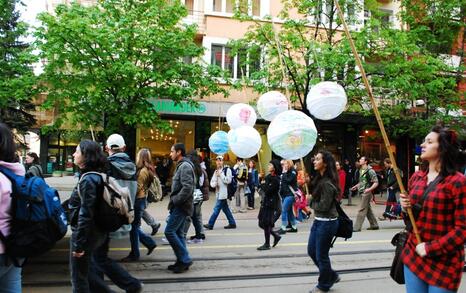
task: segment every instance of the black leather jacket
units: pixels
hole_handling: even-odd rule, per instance
[[[293,190],[297,191],[298,188],[297,183],[297,173],[295,169],[291,167],[291,169],[281,175],[280,192],[280,196],[281,194],[282,198],[288,196],[293,196],[293,194],[290,189],[290,185],[293,189]]]
[[[89,236],[91,231],[96,229],[94,218],[97,195],[101,195],[103,192],[103,185],[102,176],[95,174],[87,174],[74,189],[71,195],[68,205],[70,212],[70,223],[73,234],[77,234],[72,239],[72,251],[80,252],[85,250],[88,245]],[[80,194],[82,198],[80,198],[77,189],[80,188]]]

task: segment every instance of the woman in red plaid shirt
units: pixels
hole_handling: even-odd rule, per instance
[[[425,141],[421,144],[422,150],[421,159],[428,162],[428,169],[424,171],[419,171],[413,174],[409,182],[409,197],[405,195],[400,195],[402,208],[407,208],[421,202],[425,191],[430,184],[434,184],[427,193],[417,218],[416,222],[420,235],[422,243],[418,244],[413,232],[411,232],[402,254],[402,258],[404,265],[404,272],[407,292],[423,293],[456,292],[460,284],[464,263],[464,246],[466,238],[466,177],[457,171],[457,165],[460,158],[455,133],[444,128],[437,126],[425,137]]]

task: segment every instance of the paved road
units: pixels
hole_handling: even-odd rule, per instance
[[[263,233],[257,226],[257,209],[243,214],[235,214],[238,226],[236,230],[224,230],[223,226],[227,224],[225,217],[221,214],[213,231],[206,231],[207,239],[203,244],[189,244],[189,250],[194,260],[194,264],[186,274],[176,275],[166,270],[167,265],[173,263],[175,259],[171,247],[162,244],[163,229],[155,236],[158,246],[151,256],[145,256],[145,248],[141,248],[141,262],[125,264],[132,274],[145,281],[145,292],[249,292],[254,293],[265,292],[269,293],[276,292],[306,292],[317,282],[317,269],[306,254],[306,246],[312,220],[299,224],[298,232],[285,235],[277,247],[269,251],[257,251],[256,248],[263,243]],[[364,230],[368,225],[367,220],[362,232],[354,234],[353,238],[347,241],[338,240],[331,252],[332,265],[341,273],[342,281],[333,288],[330,292],[404,292],[404,287],[397,284],[390,279],[387,269],[390,265],[393,255],[393,248],[390,243],[391,237],[404,226],[401,221],[384,221],[379,223],[381,229],[377,231]],[[49,253],[32,261],[23,272],[24,292],[70,292],[67,260],[69,239],[65,238]],[[120,259],[129,253],[129,239],[112,240],[110,255],[116,259]],[[150,213],[163,222],[167,215],[166,200],[149,206]],[[74,181],[71,177],[52,183],[64,192],[69,192]],[[203,214],[205,223],[211,213],[214,200],[203,203]],[[354,218],[357,212],[357,206],[344,207],[348,214]],[[376,214],[381,215],[384,205],[375,205]],[[459,292],[466,292],[464,282]],[[148,225],[142,228],[149,232]],[[359,199],[352,200],[357,204]]]

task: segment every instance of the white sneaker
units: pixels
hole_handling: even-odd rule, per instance
[[[169,241],[164,237],[162,239],[161,237],[162,244],[165,245],[169,245]]]
[[[195,238],[191,240],[187,240],[187,243],[190,244],[201,244],[203,243],[203,239],[201,239]]]

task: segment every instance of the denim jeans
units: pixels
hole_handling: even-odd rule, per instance
[[[236,225],[235,219],[234,218],[228,205],[227,199],[225,199],[221,200],[217,199],[214,207],[213,212],[209,220],[208,224],[210,227],[214,227],[217,218],[221,210],[223,211],[227,218],[230,225]]]
[[[176,256],[178,262],[186,264],[191,262],[191,258],[187,249],[185,236],[184,232],[184,228],[187,215],[181,208],[175,207],[171,211],[168,217],[167,224],[165,230],[165,236],[172,248]]]
[[[10,293],[18,293],[22,292],[21,281],[21,268],[15,267],[12,263],[5,266],[6,258],[5,254],[0,254],[0,280],[1,292]]]
[[[297,223],[294,215],[293,212],[294,196],[290,195],[292,196],[286,196],[282,198],[282,212],[281,216],[282,222],[282,228],[286,228],[287,225],[289,220],[292,226],[296,226]]]
[[[154,247],[156,244],[152,237],[149,236],[144,233],[141,228],[141,219],[144,211],[146,207],[146,202],[145,198],[137,198],[134,204],[134,219],[132,223],[132,228],[130,233],[131,251],[130,255],[135,258],[140,258],[139,245],[139,240],[147,249]]]
[[[95,229],[90,231],[88,238],[87,245],[84,249],[84,255],[78,258],[72,255],[73,249],[73,243],[75,243],[77,234],[73,231],[70,240],[70,250],[69,261],[71,277],[72,289],[74,293],[81,292],[85,293],[95,291],[94,288],[103,286],[99,292],[110,292],[110,290],[103,281],[103,276],[97,273],[99,272],[94,268],[95,264],[93,261],[93,255],[97,247],[99,247],[105,240],[106,234]],[[97,286],[94,284],[100,284]]]
[[[442,288],[427,284],[427,283],[419,278],[411,271],[409,269],[407,266],[404,266],[404,273],[406,288],[406,292],[409,293],[454,293],[457,291],[453,291],[446,289]]]
[[[314,220],[313,226],[312,225],[307,248],[308,254],[319,269],[318,288],[324,291],[328,291],[332,286],[338,277],[338,275],[331,267],[329,252],[332,239],[337,231],[339,226],[338,220],[328,221],[324,221]]]
[[[141,287],[141,282],[137,279],[133,277],[118,263],[112,259],[108,257],[109,246],[110,238],[107,233],[104,243],[95,249],[93,258],[94,268],[99,276],[103,279],[103,274],[107,275],[110,280],[117,286],[122,289],[126,291],[131,291],[136,290]],[[90,280],[91,288],[101,288],[102,284],[96,281]],[[107,292],[102,289],[95,289],[91,292]]]

